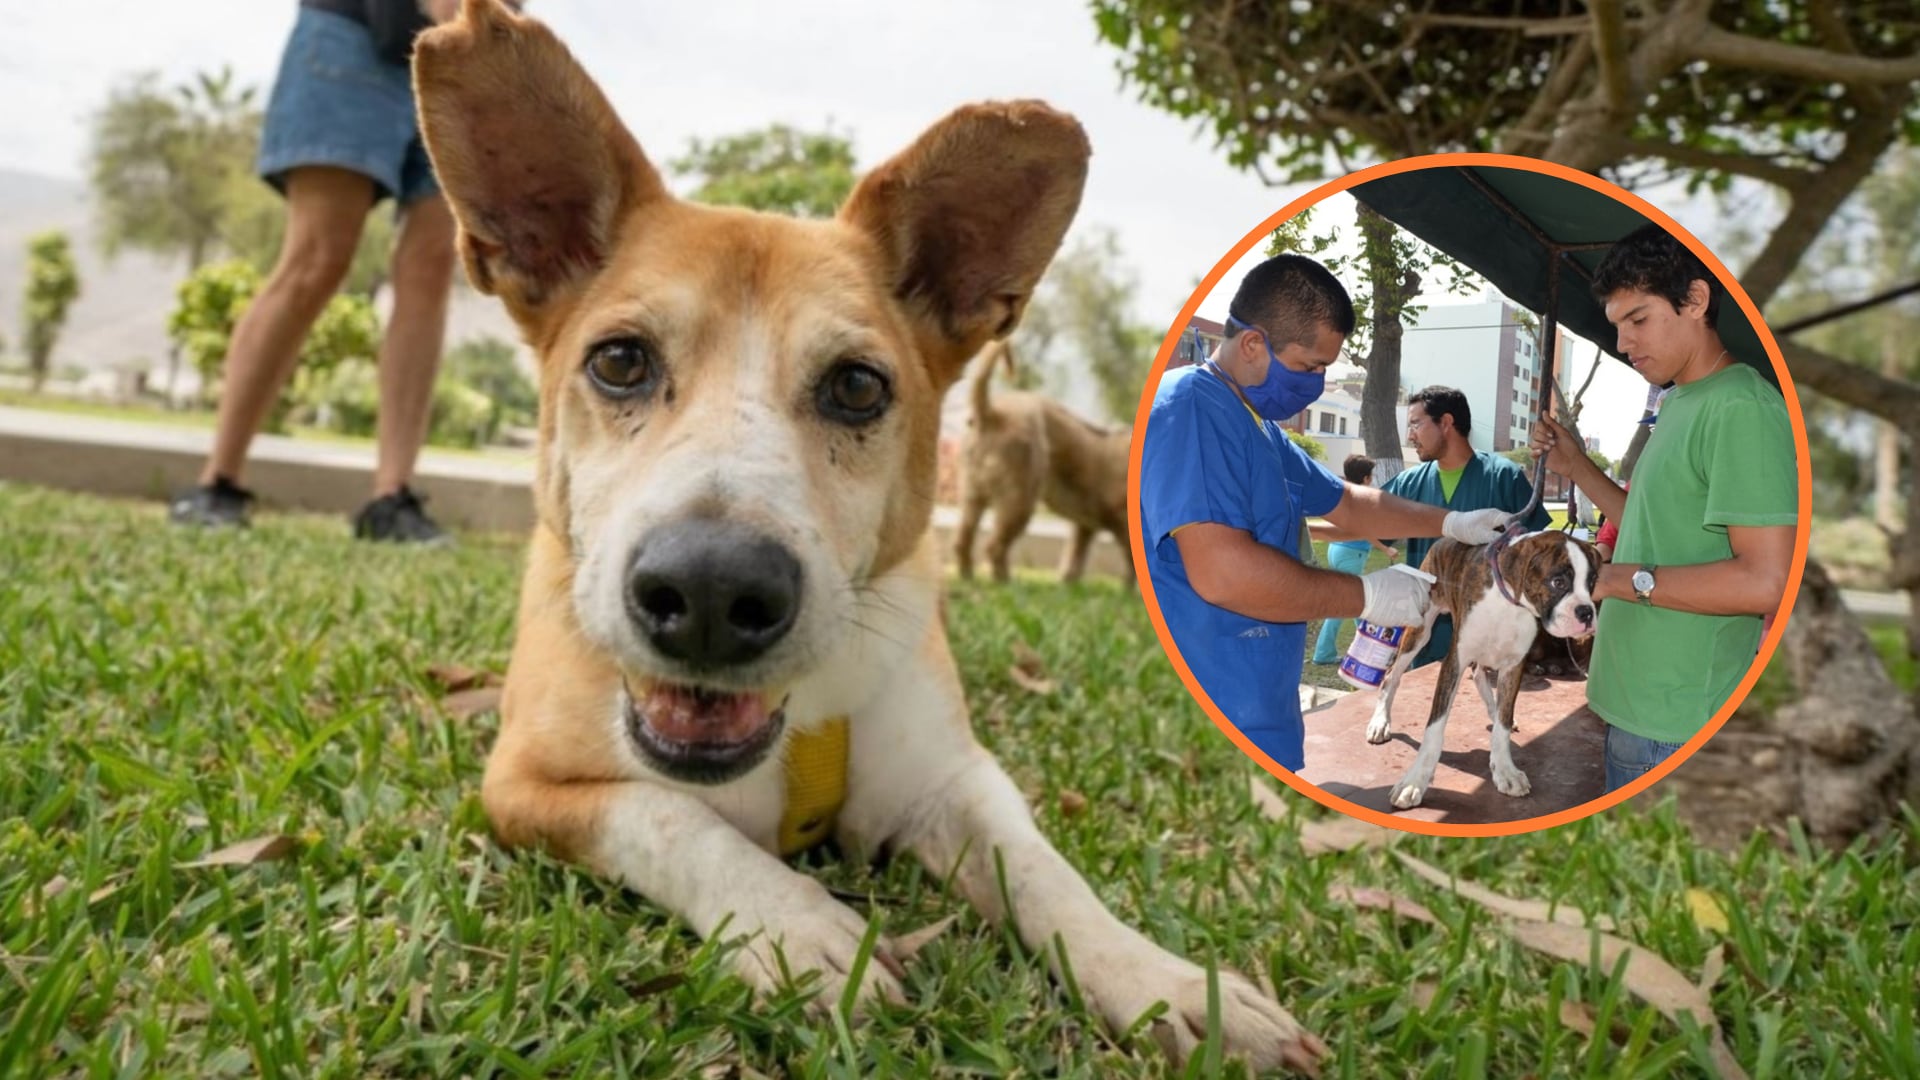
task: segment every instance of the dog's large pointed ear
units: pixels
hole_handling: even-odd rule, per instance
[[[879,244],[895,293],[915,316],[918,341],[939,386],[948,386],[987,340],[1011,333],[1079,206],[1091,148],[1078,121],[1039,102],[1019,101],[962,107],[933,126],[907,149],[865,177],[841,211],[840,218],[866,231]]]
[[[498,0],[464,0],[459,18],[422,34],[415,48],[413,74],[422,132],[440,184],[460,225],[460,250],[475,288],[501,297],[518,318],[532,317],[555,296],[591,277],[608,259],[619,222],[635,205],[668,196],[659,176],[592,80],[545,25],[509,12]]]

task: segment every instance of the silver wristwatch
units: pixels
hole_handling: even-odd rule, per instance
[[[1655,567],[1651,565],[1643,565],[1631,576],[1631,584],[1635,592],[1635,597],[1639,603],[1651,606],[1651,595],[1656,585],[1654,573]]]

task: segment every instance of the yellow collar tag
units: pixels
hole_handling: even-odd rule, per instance
[[[813,731],[790,735],[785,748],[786,798],[777,836],[781,856],[793,856],[814,846],[831,836],[846,795],[848,763],[848,721],[846,716],[831,717]]]

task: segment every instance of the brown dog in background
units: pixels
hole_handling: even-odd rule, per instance
[[[816,974],[822,1010],[851,988],[861,1003],[904,997],[903,968],[885,939],[861,962],[869,920],[781,857],[829,838],[853,858],[911,857],[1049,964],[1112,1032],[1125,1032],[1163,1002],[1148,1029],[1181,1062],[1208,1046],[1262,1069],[1286,1063],[1308,1071],[1326,1049],[1251,980],[1177,957],[1121,921],[1039,830],[1020,788],[976,738],[941,614],[943,574],[930,528],[942,399],[980,348],[1012,332],[1078,208],[1091,148],[1075,119],[1032,100],[961,107],[864,177],[833,220],[803,220],[677,200],[598,88],[549,29],[490,0],[465,0],[460,18],[421,35],[413,63],[423,134],[460,230],[460,251],[474,286],[501,299],[540,359],[540,425],[534,489],[537,515],[483,801],[496,835],[505,845],[542,847],[641,893],[703,937],[725,936],[736,972],[759,991]],[[789,774],[802,755],[829,767]]]
[[[1099,427],[1041,393],[1017,391],[991,392],[990,384],[997,365],[1014,371],[1014,354],[1005,342],[995,341],[978,357],[971,381],[971,415],[961,454],[962,513],[953,546],[961,577],[972,578],[974,544],[983,511],[991,505],[994,520],[985,553],[996,581],[1008,581],[1010,548],[1025,531],[1037,506],[1042,502],[1072,524],[1072,534],[1059,566],[1062,582],[1073,583],[1083,575],[1089,548],[1098,532],[1110,532],[1123,553],[1128,551],[1126,480],[1131,430]],[[1130,558],[1123,571],[1126,581],[1134,579]]]

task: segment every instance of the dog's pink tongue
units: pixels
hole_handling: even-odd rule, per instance
[[[685,687],[657,684],[637,702],[648,726],[658,735],[677,742],[734,743],[743,742],[756,734],[769,722],[770,714],[763,695],[756,693],[725,693]]]

